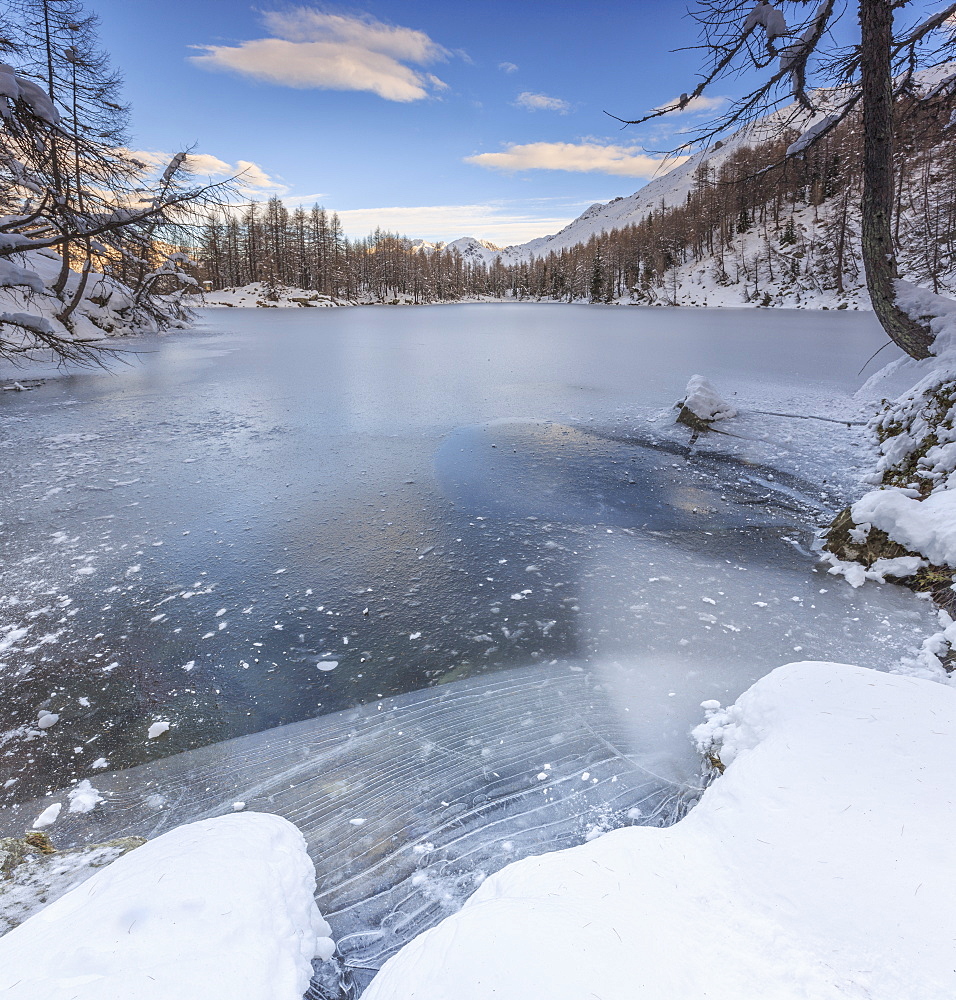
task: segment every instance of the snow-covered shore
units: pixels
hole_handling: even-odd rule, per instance
[[[951,896],[950,832],[956,819],[949,752],[956,729],[956,692],[936,684],[841,664],[812,662],[787,665],[764,677],[727,709],[708,704],[708,720],[695,731],[700,748],[726,767],[686,818],[669,829],[636,827],[619,830],[576,848],[515,863],[487,880],[460,912],[424,934],[388,962],[365,995],[370,1000],[484,1000],[496,998],[647,1000],[740,997],[896,1000],[942,1000],[956,994],[951,944],[956,928]]]
[[[314,903],[315,873],[300,833],[287,820],[259,812],[218,817],[180,827],[122,857],[0,939],[0,993],[10,1000],[97,1000],[201,997],[205,1000],[299,1000],[309,986],[313,957],[328,958],[334,948],[329,929]]]

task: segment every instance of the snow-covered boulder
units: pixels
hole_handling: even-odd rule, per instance
[[[313,957],[329,957],[334,946],[314,901],[315,875],[302,835],[294,825],[275,815],[242,812],[179,827],[117,860],[0,939],[0,994],[7,1000],[82,1000],[198,998],[205,1000],[300,1000],[310,984]]]
[[[672,828],[629,827],[569,850],[525,859],[488,878],[460,912],[416,939],[386,964],[365,995],[365,1000],[583,1000],[656,1000],[768,998],[775,1000],[949,1000],[956,995],[956,976],[951,949],[956,932],[956,910],[952,905],[952,832],[956,818],[950,751],[956,732],[956,691],[939,684],[843,664],[804,662],[782,667],[757,682],[727,710],[708,702],[708,720],[695,732],[699,747],[727,766],[691,812]]]
[[[106,865],[146,842],[143,837],[128,837],[97,844],[89,844],[58,851],[46,835],[34,832],[20,838],[0,838],[0,936],[95,874]]]
[[[701,375],[695,375],[688,381],[685,391],[685,396],[674,405],[678,412],[677,421],[686,424],[696,430],[708,430],[713,422],[737,416],[737,410],[719,395],[713,385]]]

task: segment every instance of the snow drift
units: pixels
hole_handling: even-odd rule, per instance
[[[125,855],[0,939],[0,992],[6,1000],[79,1000],[199,998],[206,1000],[300,1000],[310,981],[313,957],[330,958],[334,946],[313,899],[315,874],[301,834],[291,823],[274,815],[249,813],[206,820],[178,828]]]

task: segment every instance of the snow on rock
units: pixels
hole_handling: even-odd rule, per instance
[[[206,306],[261,307],[331,307],[341,304],[329,296],[315,291],[285,286],[270,286],[264,282],[254,282],[244,286],[224,289],[206,293],[202,304]]]
[[[948,1000],[956,995],[956,976],[951,953],[956,917],[951,901],[951,834],[956,818],[950,750],[956,733],[956,692],[939,684],[847,665],[805,661],[781,667],[760,680],[725,711],[710,703],[707,721],[695,732],[699,746],[727,764],[690,813],[672,828],[633,827],[617,830],[570,850],[525,859],[488,878],[460,912],[417,938],[387,963],[364,995],[365,1000],[516,1000],[522,998],[628,1000],[703,997],[713,1000],[765,997],[777,1000]]]
[[[170,728],[170,723],[166,721],[157,721],[150,725],[147,733],[148,739],[155,739],[166,733]]]
[[[48,851],[34,840],[11,838],[0,838],[0,865],[4,874],[0,880],[0,937],[46,906],[92,876],[100,869],[125,853],[145,843],[144,837],[127,837],[100,844],[85,845],[65,850]]]
[[[7,1000],[103,1000],[120,997],[141,1000],[200,997],[204,1000],[300,1000],[308,987],[314,956],[328,953],[330,930],[314,903],[315,875],[302,835],[291,823],[275,815],[243,812],[182,826],[122,857],[0,939],[0,994]]]
[[[936,565],[956,566],[956,490],[941,490],[922,500],[914,499],[910,490],[890,487],[869,492],[851,506],[851,516],[858,525],[868,524],[885,532],[892,539],[909,550],[917,552]]]
[[[895,672],[931,680],[956,687],[956,674],[947,668],[949,664],[952,649],[956,647],[956,623],[946,610],[940,608],[937,612],[940,624],[940,629],[923,640],[921,647],[914,655],[903,658],[900,664],[895,668]]]
[[[737,413],[736,409],[719,395],[713,385],[701,375],[694,375],[688,382],[685,391],[686,395],[677,405],[687,409],[702,421],[708,422],[735,417]]]
[[[823,560],[829,565],[828,574],[843,576],[847,583],[854,588],[858,588],[868,581],[883,583],[889,578],[893,580],[904,580],[915,575],[921,569],[928,565],[928,561],[915,556],[901,556],[890,558],[878,558],[868,567],[861,562],[841,559],[832,552],[823,552]]]

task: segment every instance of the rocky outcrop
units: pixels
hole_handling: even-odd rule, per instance
[[[0,936],[8,932],[48,904],[59,898],[94,874],[98,869],[147,842],[143,837],[125,837],[103,843],[57,850],[47,835],[39,832],[30,832],[21,838],[0,838]]]

